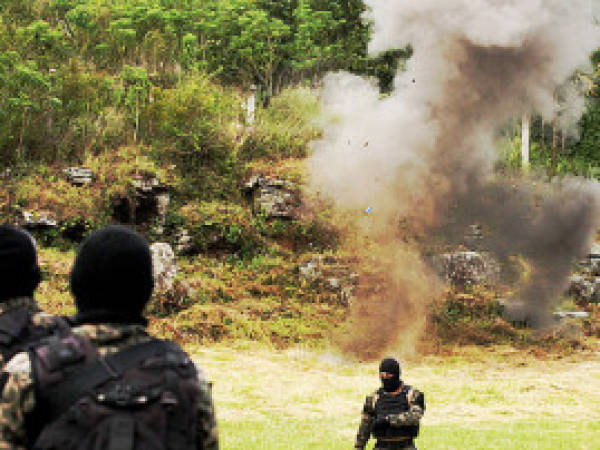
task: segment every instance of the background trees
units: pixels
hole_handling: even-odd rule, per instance
[[[371,27],[360,18],[366,8],[363,0],[1,0],[0,6],[0,161],[3,165],[29,161],[82,160],[89,151],[97,151],[117,143],[153,141],[161,125],[156,122],[144,123],[154,97],[161,98],[161,90],[169,90],[189,80],[209,79],[241,91],[257,84],[259,97],[265,105],[286,86],[299,83],[315,84],[326,71],[345,70],[375,78],[383,92],[390,91],[398,65],[412,55],[410,48],[389,51],[375,57],[366,55]],[[589,172],[600,164],[595,150],[600,139],[598,98],[600,73],[586,74],[589,85],[589,107],[581,122],[580,139],[571,138],[558,127],[534,117],[532,129],[532,164],[546,166],[550,173],[565,171]],[[594,54],[593,60],[597,67],[600,57]]]

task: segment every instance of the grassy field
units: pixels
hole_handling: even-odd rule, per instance
[[[600,449],[600,354],[591,352],[567,357],[539,357],[505,348],[496,347],[488,349],[464,349],[458,354],[441,357],[412,358],[404,361],[404,379],[426,392],[427,410],[417,444],[420,449]],[[377,387],[377,364],[352,362],[333,352],[295,348],[285,351],[276,351],[249,344],[236,344],[231,348],[220,346],[189,349],[214,383],[214,394],[223,449],[343,449],[352,448],[364,396]]]

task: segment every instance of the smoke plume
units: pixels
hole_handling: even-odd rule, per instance
[[[525,114],[538,113],[548,120],[559,116],[562,127],[574,126],[583,109],[582,97],[569,88],[568,104],[558,104],[556,92],[573,76],[574,71],[589,63],[589,54],[600,43],[598,29],[592,23],[587,0],[437,0],[403,1],[369,0],[369,17],[375,27],[369,50],[373,53],[410,44],[414,51],[405,71],[397,76],[393,93],[382,99],[372,82],[345,73],[331,74],[326,78],[322,103],[332,122],[326,128],[323,139],[315,144],[311,163],[312,189],[331,198],[341,210],[365,211],[354,231],[354,242],[369,264],[379,266],[378,293],[368,281],[361,289],[351,314],[355,332],[344,340],[344,347],[363,356],[374,357],[406,335],[417,336],[423,324],[424,305],[438,288],[420,254],[398,238],[399,223],[409,222],[412,229],[430,236],[442,236],[452,243],[471,224],[479,224],[486,232],[488,249],[502,260],[518,254],[530,261],[534,271],[517,295],[537,325],[545,325],[553,301],[562,293],[573,261],[584,254],[597,224],[598,191],[595,184],[572,179],[545,185],[530,178],[508,180],[494,173],[498,133],[507,122]]]

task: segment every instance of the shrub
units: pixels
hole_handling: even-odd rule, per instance
[[[315,121],[320,111],[319,100],[316,91],[307,88],[297,87],[284,90],[281,94],[273,99],[269,107],[258,109],[255,126],[250,134],[245,137],[239,154],[246,160],[265,157],[276,159],[291,157],[307,157],[310,142],[321,136],[322,130]]]
[[[207,202],[197,203],[193,202],[182,207],[178,213],[183,219],[184,226],[190,231],[195,249],[202,252],[213,251],[225,251],[234,253],[243,258],[258,253],[263,246],[263,242],[259,233],[252,225],[252,216],[248,210],[238,205],[215,202]]]

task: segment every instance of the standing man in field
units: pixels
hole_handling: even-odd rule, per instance
[[[403,383],[400,377],[401,372],[399,362],[392,358],[387,358],[381,361],[379,372],[382,387],[367,397],[363,409],[362,417],[355,443],[355,449],[364,449],[369,439],[371,434],[376,438],[375,448],[383,450],[404,450],[415,449],[414,440],[418,435],[420,422],[425,410],[424,394],[410,386]]]
[[[35,242],[32,236],[25,231],[9,225],[0,225],[0,369],[17,353],[24,350],[30,345],[52,333],[59,324],[60,319],[42,312],[33,298],[34,293],[40,281],[40,270],[38,264]],[[65,321],[63,327],[68,328]]]
[[[71,333],[66,336],[53,336],[28,352],[18,354],[6,365],[0,397],[0,449],[27,449],[46,450],[65,449],[174,450],[218,450],[218,439],[210,385],[185,353],[173,342],[156,339],[147,333],[143,311],[153,291],[151,254],[147,242],[139,234],[119,226],[110,226],[94,233],[81,244],[71,274],[70,282],[77,309]]]

